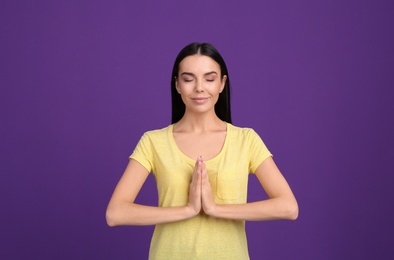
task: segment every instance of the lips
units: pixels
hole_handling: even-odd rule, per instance
[[[192,98],[191,98],[194,102],[199,103],[203,103],[211,97],[194,97]]]
[[[210,97],[195,97],[190,99],[194,100],[205,100],[209,98]]]

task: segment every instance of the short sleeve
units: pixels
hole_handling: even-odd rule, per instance
[[[250,173],[255,173],[255,172],[262,162],[269,157],[272,157],[272,155],[259,135],[252,129],[251,128],[248,134],[248,138],[247,138],[250,145],[250,158],[249,169]]]
[[[143,166],[150,172],[152,172],[153,165],[152,163],[153,161],[152,144],[151,140],[148,134],[144,132],[144,134],[139,141],[133,152],[130,156],[129,158],[137,161]]]

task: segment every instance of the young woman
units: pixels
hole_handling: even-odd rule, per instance
[[[225,63],[218,51],[210,44],[193,43],[183,48],[177,57],[173,68],[171,85],[172,97],[172,124],[165,128],[147,132],[143,135],[131,156],[129,163],[112,196],[107,209],[106,218],[109,226],[128,225],[156,225],[151,243],[149,259],[249,259],[245,228],[245,221],[258,221],[278,219],[286,219],[295,220],[298,216],[298,204],[288,184],[274,162],[271,154],[255,131],[249,128],[242,128],[231,125],[230,102],[230,86],[229,77]],[[154,174],[157,184],[159,199],[157,207],[136,204],[135,199],[150,172]],[[247,186],[249,173],[255,174],[270,198],[266,200],[247,203]]]

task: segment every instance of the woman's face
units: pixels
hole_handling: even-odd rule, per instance
[[[178,75],[176,81],[176,88],[182,99],[186,107],[186,111],[193,112],[198,112],[200,113],[210,111],[214,111],[214,107],[218,99],[219,95],[224,88],[227,77],[225,74],[221,79],[221,72],[219,64],[211,58],[207,56],[196,54],[197,55],[188,56],[181,61],[179,65]]]

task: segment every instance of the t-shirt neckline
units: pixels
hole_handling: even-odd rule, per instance
[[[183,153],[176,143],[173,134],[173,128],[174,124],[169,125],[168,133],[171,144],[176,152],[186,160],[189,164],[194,165],[196,161],[197,158],[195,159],[190,158],[190,157]],[[230,125],[229,123],[225,122],[226,124],[226,134],[224,142],[222,147],[218,154],[214,156],[214,157],[210,159],[205,161],[207,164],[212,163],[216,161],[224,154],[227,147],[230,134],[231,134]]]

